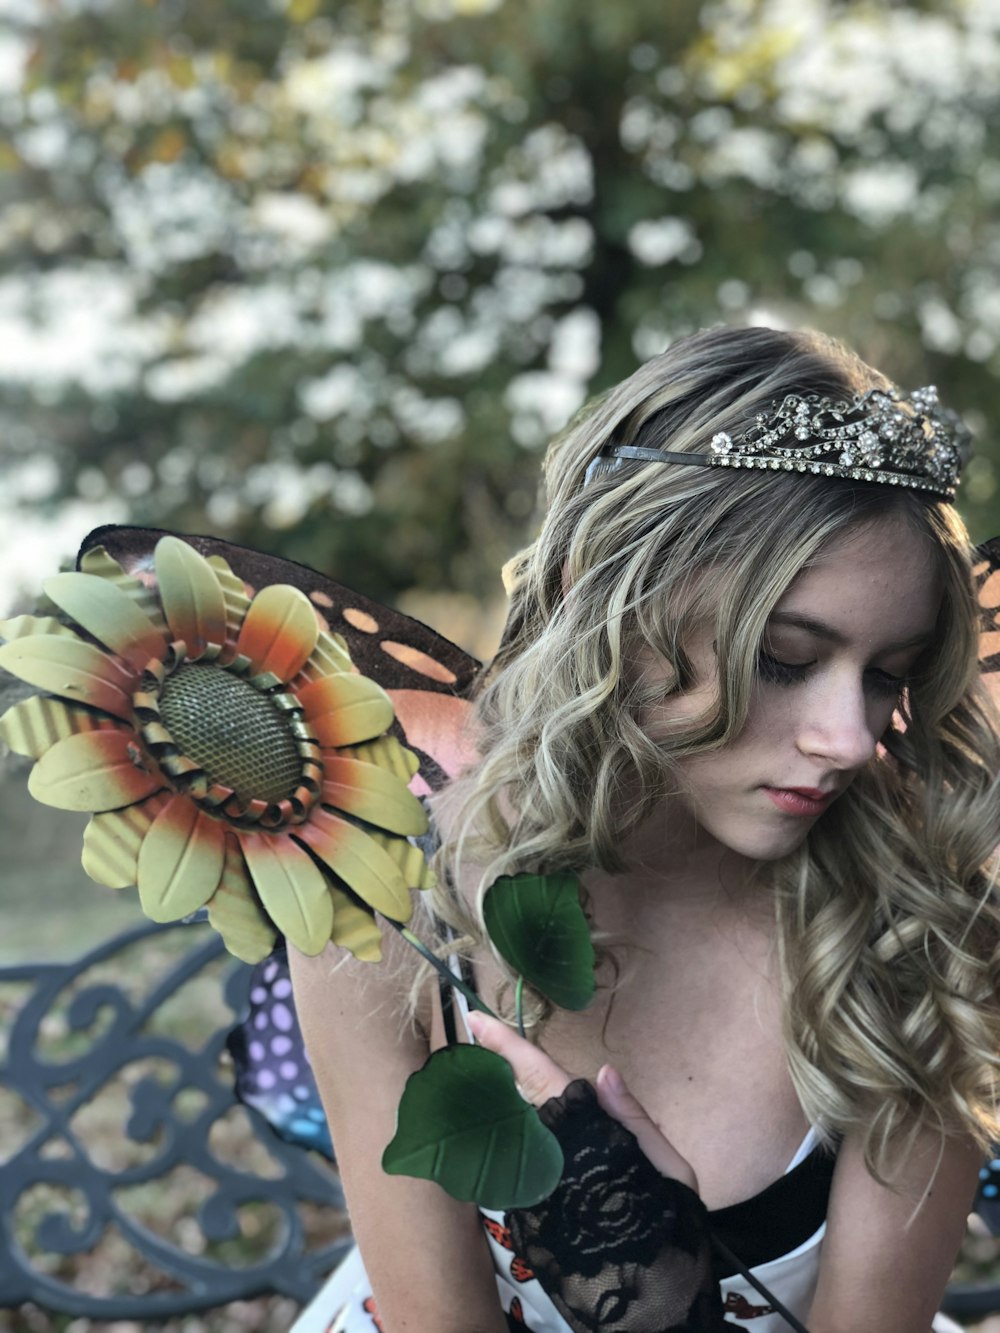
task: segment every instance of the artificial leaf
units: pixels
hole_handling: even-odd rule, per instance
[[[484,898],[484,920],[490,939],[510,967],[557,1006],[575,1011],[587,1007],[595,992],[594,954],[589,927],[580,902],[578,877],[571,872],[557,874],[504,876],[496,879]]]
[[[382,1165],[385,1172],[435,1181],[454,1198],[494,1210],[530,1206],[551,1194],[563,1171],[563,1154],[556,1138],[542,1123],[536,1110],[517,1093],[512,1070],[502,1057],[481,1047],[461,1043],[434,1052],[422,1068],[408,1078],[399,1107],[396,1134],[383,1154]]]

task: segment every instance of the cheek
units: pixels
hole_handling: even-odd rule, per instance
[[[639,716],[640,726],[653,741],[668,742],[688,730],[691,726],[701,724],[711,719],[716,712],[717,702],[714,688],[710,686],[697,686],[680,695],[676,695],[640,710]]]

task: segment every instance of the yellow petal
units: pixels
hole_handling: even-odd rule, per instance
[[[356,904],[345,891],[331,884],[330,891],[334,914],[331,938],[334,943],[347,950],[362,962],[377,962],[381,960],[381,931],[371,914]]]
[[[341,747],[370,740],[380,735],[391,725],[394,714],[388,695],[374,681],[357,674],[341,673],[320,679],[299,689],[297,695],[312,735],[324,746]]]
[[[167,651],[167,640],[151,620],[124,591],[105,579],[84,573],[66,572],[51,577],[42,584],[46,595],[93,636],[140,672],[152,657],[162,661]]]
[[[397,866],[405,883],[410,889],[422,891],[432,888],[436,882],[436,877],[420,847],[407,839],[387,832],[374,829],[368,832],[369,837]]]
[[[203,813],[189,797],[175,793],[157,815],[142,842],[137,862],[139,896],[144,911],[153,921],[164,922],[177,920],[190,914],[205,904],[215,891],[222,875],[225,853],[225,830],[222,824]]]
[[[33,635],[63,635],[77,640],[75,631],[52,616],[39,617],[28,615],[21,615],[8,619],[0,620],[0,636],[9,641]]]
[[[57,634],[19,638],[0,647],[0,666],[26,682],[74,703],[84,703],[128,721],[132,716],[131,694],[136,678],[125,666],[96,647],[73,637]]]
[[[345,641],[339,636],[320,630],[316,646],[308,661],[304,664],[299,678],[303,683],[314,681],[324,676],[342,672],[353,672],[353,665]]]
[[[172,637],[184,641],[190,658],[201,656],[210,644],[222,647],[226,641],[226,613],[223,593],[215,572],[205,559],[187,543],[173,535],[160,538],[155,548],[154,559],[160,597]]]
[[[89,812],[102,812],[133,804],[166,786],[163,776],[141,749],[132,733],[123,729],[101,729],[61,740],[42,756],[29,776],[28,789],[38,801],[62,809]]]
[[[272,952],[277,939],[276,932],[257,895],[235,837],[231,833],[227,837],[225,865],[218,887],[208,905],[208,917],[211,925],[221,936],[228,951],[246,963],[254,964],[264,959]]]
[[[242,624],[250,605],[250,599],[245,590],[243,581],[234,573],[224,558],[218,555],[207,556],[207,561],[214,571],[222,590],[226,612],[227,642],[235,645]]]
[[[305,851],[284,834],[249,833],[241,831],[237,834],[251,876],[265,908],[274,924],[294,945],[307,955],[315,955],[321,952],[329,939],[333,923],[333,910],[327,878]]]
[[[307,823],[296,829],[295,836],[304,842],[364,901],[377,911],[390,918],[402,922],[408,920],[412,912],[410,893],[398,866],[363,830],[321,809],[315,809]]]
[[[373,764],[342,756],[324,756],[324,775],[321,798],[324,804],[333,806],[363,820],[402,835],[419,835],[426,832],[428,824],[426,813],[418,800],[398,777]]]
[[[13,752],[37,759],[59,741],[76,734],[103,729],[120,729],[119,724],[86,709],[78,708],[47,696],[36,695],[22,701],[8,709],[0,719],[0,735]]]
[[[293,678],[308,659],[317,643],[319,628],[314,607],[300,590],[289,585],[275,584],[265,588],[253,598],[239,635],[236,652],[250,658],[252,674],[272,673],[285,682]]]
[[[353,745],[348,752],[348,756],[380,767],[395,774],[407,785],[419,768],[419,761],[414,752],[403,745],[394,736],[384,735],[371,742]]]
[[[82,572],[102,578],[126,594],[166,638],[170,634],[154,587],[148,586],[133,574],[126,573],[122,567],[107,551],[103,546],[96,546],[82,555],[79,561],[79,567]]]
[[[155,818],[171,798],[166,792],[160,792],[125,809],[93,815],[85,831],[83,842],[82,865],[88,876],[97,882],[114,889],[134,887],[138,880],[138,856],[144,838]]]

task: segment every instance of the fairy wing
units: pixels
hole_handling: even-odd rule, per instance
[[[981,544],[977,549],[973,568],[982,616],[979,659],[981,671],[996,698],[1000,703],[1000,536]],[[1000,1234],[1000,1156],[995,1155],[980,1170],[975,1209],[994,1235]]]
[[[977,583],[978,597],[982,615],[982,623],[980,639],[980,668],[1000,703],[1000,537],[994,537],[977,548],[973,571]]]

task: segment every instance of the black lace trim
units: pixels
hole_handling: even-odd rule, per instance
[[[515,1252],[524,1259],[574,1333],[718,1333],[726,1328],[713,1262],[707,1211],[698,1195],[679,1182],[662,1176],[644,1156],[634,1136],[600,1108],[592,1085],[579,1079],[540,1109],[540,1116],[560,1141],[566,1162],[563,1177],[553,1194],[533,1207],[510,1211],[505,1217]]]

